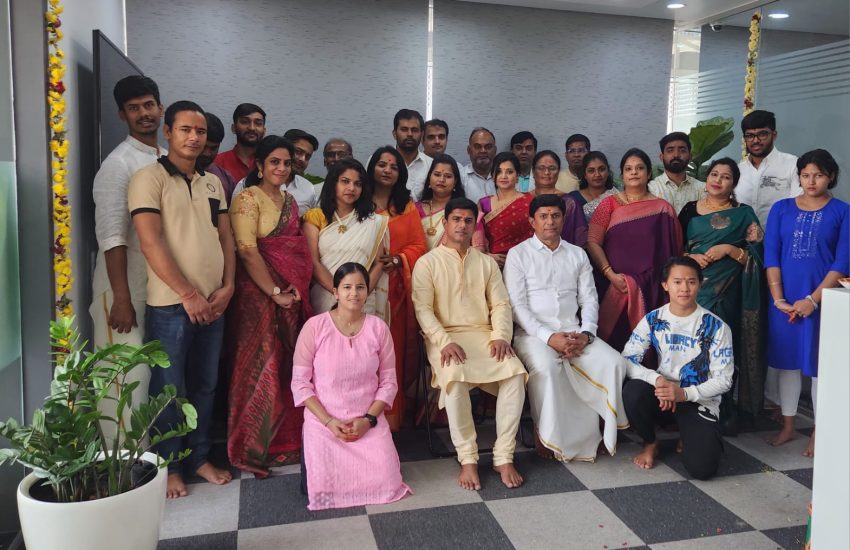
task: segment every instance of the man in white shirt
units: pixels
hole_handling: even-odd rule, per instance
[[[99,249],[93,279],[93,301],[89,310],[93,323],[93,343],[96,348],[115,343],[142,345],[146,296],[147,271],[145,259],[141,252],[138,238],[128,211],[128,188],[131,177],[139,169],[154,163],[160,155],[168,153],[158,145],[157,136],[163,111],[157,84],[148,77],[134,75],[123,78],[116,83],[113,92],[118,108],[118,117],[128,125],[128,136],[104,160],[94,179],[92,192],[95,205],[95,231]],[[126,382],[139,381],[140,385],[133,393],[134,403],[146,402],[148,392],[149,370],[145,365],[132,370]],[[115,433],[114,424],[105,421],[102,426],[108,438]]]
[[[741,126],[748,157],[739,163],[740,177],[735,193],[738,202],[747,204],[753,208],[763,228],[767,226],[769,212],[774,203],[781,199],[795,196],[801,192],[796,166],[797,157],[777,150],[774,143],[777,136],[775,115],[771,112],[762,110],[754,110],[742,119]]]
[[[579,460],[594,461],[601,440],[611,455],[616,452],[617,430],[629,427],[621,397],[621,389],[627,366],[621,355],[596,336],[599,305],[590,262],[584,250],[561,239],[565,210],[563,201],[557,194],[535,196],[530,206],[530,222],[536,234],[509,251],[505,262],[504,277],[517,326],[514,333],[514,349],[529,372],[528,391],[536,429],[538,454],[563,461]],[[604,420],[604,437],[600,432],[599,419]]]
[[[495,135],[488,129],[481,127],[476,127],[470,134],[467,150],[471,162],[462,168],[461,175],[465,196],[477,204],[480,199],[495,193],[495,184],[491,174],[492,164],[497,152]]]
[[[691,160],[691,143],[688,135],[682,132],[673,132],[663,137],[659,143],[661,151],[659,158],[662,162],[664,167],[664,172],[649,182],[648,189],[650,193],[665,200],[673,206],[677,215],[688,202],[700,200],[705,194],[705,184],[687,174],[687,167]]]
[[[445,153],[447,145],[447,139],[449,132],[448,124],[444,120],[438,119],[432,119],[424,123],[423,152],[433,159],[440,155]]]
[[[408,172],[407,188],[411,191],[414,200],[419,200],[421,196],[427,174],[433,159],[419,150],[424,126],[424,119],[418,111],[407,109],[401,109],[394,116],[392,136],[396,141],[396,148],[405,161]]]

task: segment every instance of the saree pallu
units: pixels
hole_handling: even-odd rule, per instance
[[[321,263],[326,267],[332,276],[341,265],[348,262],[357,262],[364,266],[368,272],[383,250],[389,249],[389,236],[387,228],[387,217],[373,214],[361,221],[357,221],[356,210],[340,220],[334,219],[320,231],[318,246]],[[390,321],[388,307],[388,275],[383,273],[375,289],[371,288],[363,312],[376,315],[386,322]],[[337,303],[332,294],[317,283],[310,288],[310,297],[315,315],[328,311]]]
[[[625,277],[628,292],[622,293],[606,279],[600,279],[600,303],[598,335],[615,349],[622,350],[636,324],[650,311],[666,303],[666,296],[660,284],[662,267],[669,257],[682,254],[682,231],[676,215],[669,203],[661,199],[651,199],[628,204],[620,202],[617,196],[611,196],[602,201],[594,214],[589,229],[588,241],[602,246],[613,271]]]
[[[717,244],[728,244],[747,250],[748,261],[745,266],[727,256],[703,269],[704,280],[698,295],[698,303],[716,314],[730,327],[733,337],[733,346],[738,376],[737,381],[738,409],[755,416],[760,412],[763,406],[766,365],[766,297],[763,264],[764,251],[761,230],[757,241],[747,241],[747,233],[751,224],[760,224],[756,215],[750,206],[742,205],[735,208],[692,218],[688,224],[687,233],[687,252],[694,254],[703,254]]]
[[[529,238],[535,233],[528,220],[529,208],[532,198],[530,194],[523,194],[510,203],[494,209],[492,207],[492,196],[481,199],[480,205],[483,216],[484,230],[491,254],[506,254],[512,247]]]
[[[228,344],[233,352],[233,371],[229,393],[228,436],[228,456],[232,465],[263,478],[270,474],[269,468],[295,458],[295,452],[300,450],[304,409],[295,407],[290,389],[294,350],[300,328],[311,313],[308,295],[312,269],[312,260],[306,240],[300,232],[296,207],[292,208],[294,201],[289,198],[276,228],[265,237],[257,239],[257,247],[276,285],[284,290],[291,284],[302,296],[300,307],[284,309],[275,304],[254,282],[240,261],[237,266],[235,293],[228,313],[233,330],[227,334]]]
[[[561,234],[562,239],[572,244],[583,248],[587,242],[587,237],[588,227],[586,218],[582,209],[575,199],[567,194],[565,194],[561,196],[565,207],[564,220],[564,225]]]
[[[408,398],[415,398],[415,386],[419,356],[419,348],[418,327],[412,302],[412,271],[417,260],[427,252],[427,246],[418,211],[411,201],[402,214],[387,218],[390,238],[390,254],[401,258],[401,263],[389,273],[388,297],[390,313],[390,331],[394,345],[398,390],[390,409],[385,410],[385,415],[392,431],[399,431],[408,412]]]

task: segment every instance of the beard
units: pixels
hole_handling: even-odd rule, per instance
[[[680,159],[675,159],[671,161],[664,163],[664,167],[666,171],[673,173],[681,173],[685,171],[688,163]]]
[[[259,142],[262,138],[261,134],[256,134],[257,137],[247,137],[246,134],[236,133],[236,140],[240,145],[248,147],[256,147]]]
[[[409,152],[416,151],[418,148],[419,144],[416,140],[410,139],[406,139],[402,141],[397,143],[398,148],[405,151]]]
[[[196,165],[201,168],[205,169],[214,161],[214,157],[201,154],[196,160]]]

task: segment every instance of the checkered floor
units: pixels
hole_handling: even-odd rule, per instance
[[[616,456],[603,456],[594,464],[578,463],[565,465],[541,459],[519,444],[515,462],[527,481],[520,489],[506,490],[490,467],[489,455],[481,456],[482,491],[466,492],[455,485],[457,466],[454,458],[432,459],[424,431],[407,431],[396,435],[403,475],[415,494],[393,504],[309,513],[300,490],[299,466],[282,467],[264,481],[246,475],[223,487],[193,482],[188,497],[167,503],[159,550],[302,549],[321,548],[368,549],[528,548],[623,549],[629,548],[674,549],[795,549],[803,547],[807,506],[811,499],[812,460],[801,456],[812,424],[799,420],[799,437],[777,449],[764,442],[775,426],[761,418],[758,432],[743,433],[727,441],[718,477],[706,482],[689,479],[675,451],[675,434],[663,434],[661,461],[652,471],[640,471],[630,459],[640,449],[633,432],[622,432]],[[493,441],[492,427],[485,423],[478,431],[482,449]],[[447,430],[440,429],[435,446],[449,448]]]

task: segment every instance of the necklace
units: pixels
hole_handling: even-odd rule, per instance
[[[645,198],[648,194],[646,192],[634,198],[630,195],[624,191],[624,192],[620,193],[621,198],[627,203],[639,202]]]
[[[338,232],[341,234],[346,232],[348,228],[346,224],[343,223],[339,216],[337,212],[334,212],[334,215],[335,219],[339,224]]]
[[[364,317],[363,316],[355,321],[345,321],[345,328],[342,327],[342,320],[337,309],[336,312],[334,316],[332,311],[332,317],[337,327],[343,334],[349,338],[349,343],[350,347],[353,347],[353,338],[357,333]]]
[[[429,226],[425,233],[429,236],[435,236],[438,228],[434,227],[433,216],[433,203],[430,201],[428,201],[429,214],[428,218],[429,222]]]
[[[714,212],[727,209],[727,208],[731,207],[731,201],[727,199],[724,203],[715,205],[710,202],[707,197],[702,199],[704,208],[710,211]]]

